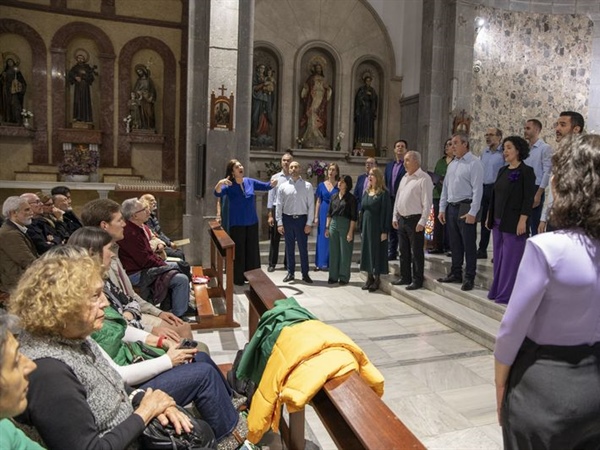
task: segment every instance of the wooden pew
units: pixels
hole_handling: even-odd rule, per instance
[[[312,400],[311,403],[338,448],[355,450],[366,449],[375,450],[406,449],[425,450],[424,446],[383,401],[367,385],[355,371],[345,376],[328,381]],[[273,307],[275,301],[286,297],[260,268],[244,273],[250,284],[250,289],[245,293],[249,300],[249,330],[251,338],[256,330],[259,319],[262,314]],[[288,449],[293,450],[305,449],[304,427],[305,423],[304,410],[289,415],[289,423],[282,417],[280,425],[281,435]]]
[[[192,271],[192,276],[208,276],[212,279],[210,285],[200,284],[194,284],[193,288],[197,307],[196,323],[191,325],[191,329],[230,328],[235,328],[241,325],[233,320],[233,264],[235,253],[235,244],[217,221],[210,221],[209,225],[210,247],[210,267],[193,266]],[[224,283],[224,269],[227,276]],[[214,304],[219,301],[219,305]]]

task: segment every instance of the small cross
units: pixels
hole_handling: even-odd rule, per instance
[[[225,91],[228,89],[224,87],[224,84],[221,84],[223,85],[219,88],[217,89],[221,91],[221,96],[224,96],[224,91]]]

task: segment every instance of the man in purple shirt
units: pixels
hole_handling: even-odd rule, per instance
[[[404,165],[404,157],[407,151],[408,147],[407,141],[403,140],[397,140],[394,145],[394,150],[395,160],[388,163],[385,168],[385,184],[390,196],[392,205],[394,204],[397,191],[403,176],[406,172]],[[398,256],[398,233],[394,231],[389,233],[388,260],[395,260]]]

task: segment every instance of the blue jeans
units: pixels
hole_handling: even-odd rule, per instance
[[[193,401],[203,420],[210,424],[218,441],[233,431],[238,421],[238,414],[231,401],[231,390],[216,365],[206,353],[198,352],[195,358],[195,362],[177,366],[158,375],[140,386],[140,388],[146,388],[159,389],[172,396],[178,405],[184,406]]]
[[[184,316],[187,311],[190,297],[190,286],[188,277],[182,273],[178,273],[169,281],[169,288],[171,296],[171,309],[173,314],[179,317]],[[136,272],[129,275],[130,280],[133,286],[137,286],[140,282],[141,276],[141,272]],[[166,264],[175,269],[179,270],[178,266],[176,262],[169,262]]]

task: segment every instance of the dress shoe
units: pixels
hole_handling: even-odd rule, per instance
[[[340,280],[339,283],[339,285],[344,286],[349,284],[349,282],[347,281]]]
[[[462,283],[462,277],[459,277],[453,274],[451,274],[447,276],[442,278],[438,278],[437,281],[443,283]]]
[[[449,251],[444,254],[448,257],[451,257],[452,255],[451,251]]]
[[[296,277],[292,274],[288,273],[284,279],[283,278],[283,282],[289,282],[294,280],[295,278]]]
[[[470,279],[466,279],[462,285],[461,288],[461,290],[465,291],[469,291],[473,289],[474,287],[474,281]]]
[[[429,250],[428,253],[431,254],[442,254],[445,252],[441,249],[432,249],[434,250]]]
[[[275,266],[269,265],[267,271],[270,272],[274,272],[275,268]]]
[[[336,284],[336,280],[330,279],[328,279],[327,283],[331,285],[332,284]]]
[[[419,284],[414,282],[410,284],[404,288],[409,291],[411,290],[415,290],[420,289],[422,288],[422,284]]]
[[[478,259],[487,259],[487,252],[477,252],[476,257]]]
[[[409,280],[403,279],[401,278],[392,282],[391,283],[391,284],[396,286],[401,285],[407,285],[411,284],[411,281]]]
[[[374,276],[374,280],[372,284],[368,287],[368,291],[370,292],[374,292],[378,290],[380,285],[380,276],[378,275],[376,276]]]
[[[374,277],[372,275],[368,275],[367,279],[364,284],[361,288],[363,290],[368,290],[370,286],[374,281]]]
[[[312,284],[313,282],[313,281],[308,274],[307,275],[303,275],[302,277],[302,281],[306,282],[307,283]]]

